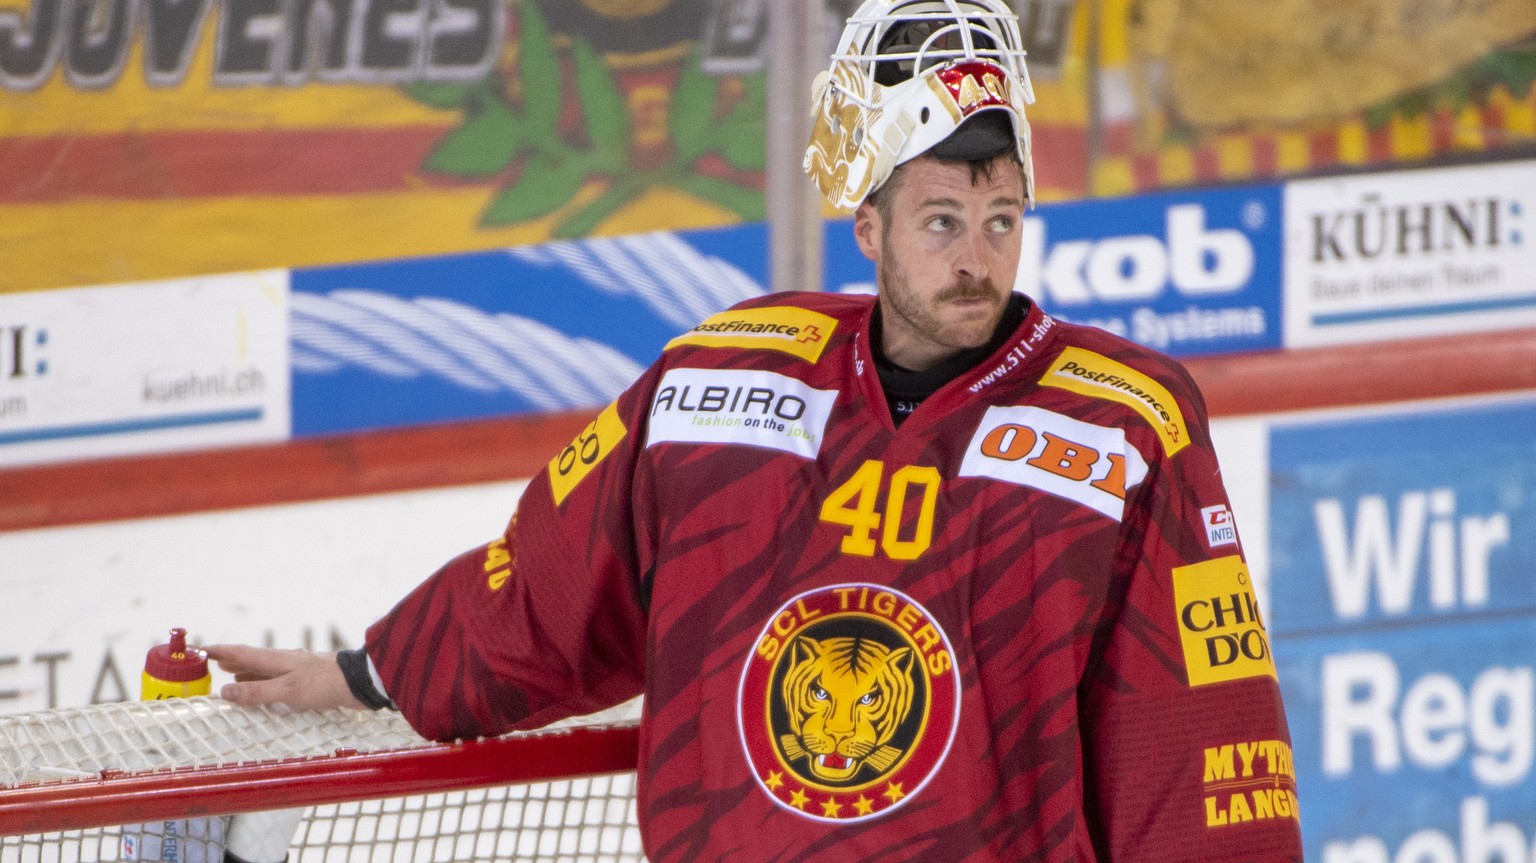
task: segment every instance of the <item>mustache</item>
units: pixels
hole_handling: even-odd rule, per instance
[[[980,281],[964,281],[947,288],[937,294],[934,299],[939,302],[944,302],[970,300],[998,300],[1000,293],[991,279],[984,279]]]

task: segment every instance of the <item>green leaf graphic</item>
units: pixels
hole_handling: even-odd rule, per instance
[[[745,220],[756,221],[766,218],[764,194],[760,191],[745,188],[711,177],[699,175],[688,175],[679,179],[677,183],[678,187],[690,193],[729,209]]]
[[[557,127],[563,97],[560,66],[547,23],[535,4],[529,0],[523,0],[520,5],[519,74],[522,87],[524,118],[529,127],[530,138],[553,149],[565,146],[557,137]]]
[[[744,97],[732,112],[732,121],[753,125],[761,129],[765,123],[767,107],[767,77],[764,71],[743,77]]]
[[[1373,130],[1380,129],[1390,123],[1395,113],[1393,105],[1389,103],[1377,105],[1370,108],[1365,112],[1364,121],[1367,127]]]
[[[1407,94],[1402,97],[1399,104],[1399,112],[1406,117],[1414,118],[1422,116],[1430,112],[1433,106],[1431,94],[1426,90],[1419,90]]]
[[[766,166],[766,73],[758,73],[744,79],[745,97],[731,112],[722,126],[723,132],[721,151],[730,164],[740,169],[761,170]]]
[[[502,103],[486,105],[484,112],[459,126],[447,135],[426,159],[426,167],[430,170],[462,176],[486,176],[498,173],[511,163],[520,148],[519,124],[517,120]]]
[[[762,130],[746,130],[733,128],[722,143],[721,150],[728,163],[737,168],[747,170],[763,170],[766,164],[766,140]]]
[[[614,174],[625,172],[629,167],[629,153],[631,129],[628,107],[615,79],[604,61],[585,39],[573,39],[573,53],[577,88],[586,122],[595,169]]]
[[[469,93],[477,84],[414,82],[405,86],[406,95],[433,108],[452,109],[463,107]]]
[[[669,131],[673,140],[677,162],[684,166],[689,165],[710,148],[718,134],[715,130],[716,79],[700,70],[696,54],[684,62],[673,97],[669,119]]]
[[[1536,45],[1528,44],[1520,44],[1504,50],[1491,53],[1479,64],[1480,72],[1488,77],[1493,84],[1502,83],[1512,92],[1518,94],[1526,92],[1536,77]]]
[[[638,196],[645,184],[633,178],[617,183],[606,191],[596,200],[560,223],[553,231],[555,238],[572,239],[589,236],[595,231],[600,223]]]
[[[588,174],[588,163],[576,153],[562,158],[544,154],[538,154],[530,158],[518,180],[502,190],[482,214],[481,221],[484,226],[497,226],[517,223],[547,216],[560,208],[581,188]]]

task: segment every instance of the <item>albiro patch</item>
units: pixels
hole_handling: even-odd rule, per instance
[[[809,459],[816,458],[838,391],[815,389],[796,379],[762,370],[715,370],[680,368],[667,371],[658,387],[651,407],[647,447],[666,442],[755,446],[779,450]]]

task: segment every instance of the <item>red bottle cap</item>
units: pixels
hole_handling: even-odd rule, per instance
[[[186,644],[186,630],[182,628],[172,628],[169,643],[158,645],[150,649],[146,657],[144,672],[151,677],[168,682],[190,682],[209,675],[206,655],[199,651],[188,651]]]

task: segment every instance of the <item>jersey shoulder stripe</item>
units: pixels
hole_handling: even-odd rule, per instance
[[[556,505],[560,505],[579,484],[598,467],[627,435],[628,431],[618,411],[618,402],[613,402],[606,408],[566,447],[549,462],[548,471],[553,498]]]
[[[838,319],[819,312],[795,306],[761,306],[748,308],[736,308],[713,315],[667,344],[666,351],[685,345],[748,349],[762,349],[783,352],[814,364],[819,360],[838,325]]]
[[[1153,378],[1129,366],[1098,353],[1078,347],[1066,347],[1040,379],[1040,385],[1059,388],[1092,398],[1110,400],[1130,407],[1146,420],[1158,435],[1166,455],[1171,457],[1188,445],[1190,440],[1182,410],[1169,390]]]

